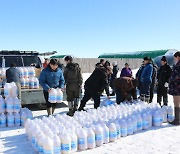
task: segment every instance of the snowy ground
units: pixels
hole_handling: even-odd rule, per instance
[[[169,124],[165,123],[162,127],[153,127],[150,129],[145,131],[141,131],[133,135],[122,138],[119,140],[115,142],[104,145],[100,147],[95,148],[91,150],[81,151],[76,152],[76,153],[87,154],[106,154],[129,153],[143,153],[141,154],[148,153],[160,153],[164,154],[169,153],[177,154],[180,153],[180,126],[173,126]],[[15,154],[13,153],[20,154],[32,154],[36,153],[31,146],[31,144],[25,134],[25,131],[23,127],[15,127],[11,128],[0,128],[0,153],[11,154]],[[28,108],[32,110],[34,117],[36,117],[40,118],[44,115],[47,115],[46,110],[37,110],[35,106],[36,105],[29,105]],[[59,104],[57,110],[56,108],[55,114],[61,114],[67,112],[67,105],[63,103],[64,104]],[[93,106],[93,102],[89,101],[86,107],[88,108],[92,108]],[[169,104],[172,105],[172,98],[173,97],[169,96]],[[156,99],[156,95],[155,93],[154,100],[155,101]],[[87,74],[83,79],[87,78]],[[114,97],[111,98],[114,99]]]

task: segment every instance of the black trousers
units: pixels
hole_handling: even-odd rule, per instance
[[[168,91],[167,88],[161,85],[158,85],[157,90],[157,102],[161,105],[162,98],[163,98],[163,102],[165,106],[166,105],[167,107],[168,103],[168,94],[167,96]]]
[[[92,97],[94,101],[94,108],[96,108],[97,109],[100,105],[100,93],[91,91],[91,90],[85,87],[84,97],[82,98],[80,106],[81,109],[85,107],[87,101],[89,101]]]
[[[155,83],[152,83],[150,87],[150,98],[149,103],[151,103],[153,99],[154,95],[154,89]]]
[[[56,107],[56,103],[51,103],[48,101],[49,93],[47,91],[43,90],[44,96],[46,102],[47,108],[51,108],[49,107],[55,108]]]

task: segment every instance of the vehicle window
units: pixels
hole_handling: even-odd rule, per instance
[[[37,66],[41,66],[40,59],[36,56],[25,56],[27,57],[23,56],[24,67],[25,66],[32,66],[30,65],[35,64]]]
[[[6,67],[10,67],[11,62],[12,63],[15,63],[17,67],[19,67],[23,66],[22,59],[20,56],[4,56],[5,60],[5,65]],[[2,64],[2,63],[1,62],[1,64]]]

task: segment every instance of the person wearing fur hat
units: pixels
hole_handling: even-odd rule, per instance
[[[174,105],[175,116],[175,120],[169,124],[178,125],[180,125],[180,53],[179,51],[174,54],[174,60],[176,64],[174,65],[171,76],[169,82],[169,94],[172,95],[173,95]]]
[[[141,93],[140,95],[140,99],[143,101],[145,101],[149,103],[150,95],[150,88],[152,81],[153,66],[152,66],[151,62],[151,58],[149,57],[144,57],[144,65],[145,65],[140,77],[141,86],[140,89]]]
[[[168,97],[167,92],[169,79],[171,75],[172,70],[171,69],[167,62],[167,60],[165,56],[164,55],[161,59],[161,65],[159,69],[158,68],[157,79],[157,83],[158,81],[157,88],[157,103],[159,103],[161,107],[162,104],[161,103],[163,97],[163,105],[166,105],[167,107],[168,103]]]

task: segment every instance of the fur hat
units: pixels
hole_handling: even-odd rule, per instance
[[[166,62],[167,60],[165,56],[162,56],[161,61],[162,61]]]
[[[150,62],[151,58],[152,57],[145,57],[143,58],[145,62],[145,60],[149,60]]]

